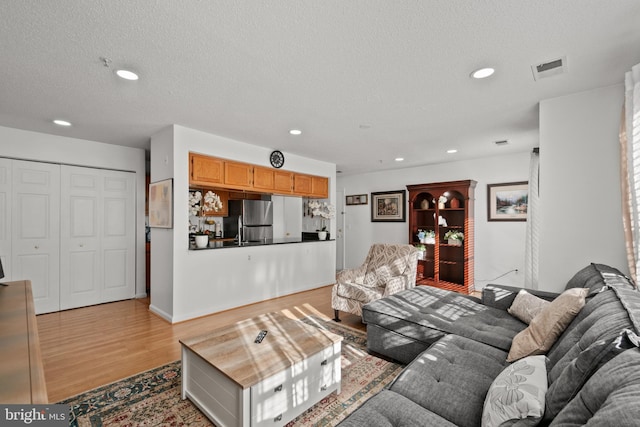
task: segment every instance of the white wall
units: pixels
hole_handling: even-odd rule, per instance
[[[540,182],[542,225],[542,235],[540,241],[540,289],[561,290],[574,273],[591,262],[609,264],[628,274],[621,216],[620,155],[618,136],[625,90],[621,84],[589,91],[543,101],[540,105]]]
[[[145,282],[145,154],[144,150],[86,140],[53,135],[4,127],[0,127],[0,156],[26,160],[127,171],[136,172],[136,297],[142,297],[146,295]]]
[[[193,152],[270,167],[268,161],[271,150],[180,126],[174,125],[151,138],[151,182],[173,176],[174,184],[174,228],[170,230],[152,229],[152,271],[151,309],[171,322],[175,322],[283,295],[333,283],[335,276],[335,242],[321,242],[195,251],[188,250],[188,228],[189,152]],[[335,165],[285,153],[286,157],[284,169],[299,172],[329,177],[329,201],[335,204]],[[157,235],[166,236],[171,241],[165,244],[157,244]],[[158,285],[154,280],[155,274],[168,279]],[[156,299],[156,287],[160,287],[159,294]],[[155,264],[155,259],[167,261]]]
[[[336,186],[338,191],[344,191],[344,195],[367,194],[374,192],[406,189],[406,185],[470,179],[477,181],[475,196],[475,288],[480,289],[488,283],[499,283],[523,286],[525,222],[487,222],[487,184],[521,181],[528,181],[530,152],[500,156],[364,174],[338,177]],[[378,242],[391,243],[408,243],[408,222],[396,223],[371,222],[371,199],[368,205],[345,206],[345,268],[356,267],[362,263],[371,244]],[[518,269],[519,273],[510,273],[499,279],[493,280],[512,269]]]

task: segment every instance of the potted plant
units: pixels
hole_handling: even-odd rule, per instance
[[[451,245],[458,246],[462,246],[462,243],[464,239],[464,235],[462,231],[454,230],[450,230],[445,233],[444,238],[450,246]]]
[[[201,191],[197,191],[189,193],[189,214],[192,216],[196,216],[200,215],[199,223],[192,232],[195,237],[196,248],[204,248],[208,245],[209,239],[209,230],[205,230],[203,224],[205,212],[216,212],[222,209],[222,203],[220,197],[212,191],[207,191],[203,198]]]
[[[335,215],[335,207],[332,205],[325,202],[321,202],[316,200],[311,200],[308,205],[311,210],[312,216],[319,216],[321,219],[321,228],[316,230],[318,233],[318,240],[325,240],[327,237],[327,227],[324,220],[333,218]]]
[[[427,244],[435,244],[435,231],[433,230],[425,230],[419,229],[417,235],[418,238],[420,243]]]
[[[418,251],[418,259],[421,260],[425,260],[426,248],[423,244],[419,244],[415,246]]]

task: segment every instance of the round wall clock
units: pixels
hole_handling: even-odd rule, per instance
[[[275,168],[281,168],[284,164],[284,156],[282,152],[278,150],[276,150],[271,153],[270,158],[271,165]]]

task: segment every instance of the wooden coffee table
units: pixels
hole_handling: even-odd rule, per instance
[[[182,399],[188,398],[207,415],[209,419],[219,427],[234,426],[277,426],[284,425],[334,391],[340,393],[341,369],[340,353],[342,337],[287,317],[280,313],[269,313],[245,320],[200,336],[182,340]],[[268,331],[261,343],[256,343],[256,338],[262,330]]]

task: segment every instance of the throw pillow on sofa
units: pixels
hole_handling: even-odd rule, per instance
[[[511,306],[507,309],[508,313],[512,315],[527,324],[530,324],[531,320],[545,308],[550,302],[531,294],[523,289],[516,296]]]
[[[589,378],[602,366],[619,354],[631,348],[640,347],[640,338],[630,329],[624,329],[618,336],[605,340],[597,341],[584,350],[565,368],[557,379],[549,386],[546,398],[546,406],[544,418],[550,420],[554,418],[577,394]]]
[[[547,387],[546,356],[539,355],[523,358],[504,369],[495,379],[489,389],[485,399],[481,423],[482,427],[507,426],[516,424],[520,426],[537,425],[545,412],[545,395]]]
[[[585,304],[585,299],[589,291],[587,288],[573,288],[565,291],[547,306],[535,317],[531,321],[528,327],[519,333],[513,338],[512,343],[507,359],[508,362],[512,362],[524,357],[534,355],[545,354],[551,347],[566,328],[580,311]]]

